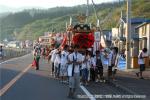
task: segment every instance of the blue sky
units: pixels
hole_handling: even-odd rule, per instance
[[[60,6],[73,6],[82,4],[86,4],[86,0],[0,0],[0,6],[5,6],[14,8],[27,7],[37,7],[46,8],[50,8]],[[96,3],[100,3],[107,2],[118,1],[116,0],[92,0]],[[91,0],[89,0],[90,2],[91,4]]]

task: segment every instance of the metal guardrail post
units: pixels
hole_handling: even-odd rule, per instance
[[[21,56],[25,55],[31,52],[31,49],[29,48],[23,49],[9,48],[4,48],[4,56],[5,58],[9,58]]]

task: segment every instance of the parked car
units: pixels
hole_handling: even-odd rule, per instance
[[[20,42],[18,41],[12,41],[8,43],[7,46],[7,47],[12,48],[20,48]]]
[[[2,43],[0,43],[0,46],[4,46],[2,47],[6,46]]]

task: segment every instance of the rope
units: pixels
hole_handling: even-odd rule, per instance
[[[103,24],[105,22],[110,18],[111,18],[112,14],[114,10],[115,9],[114,4],[113,5],[110,12],[112,13],[108,13],[107,17],[104,17],[106,18],[101,21],[100,20],[100,24]],[[93,0],[92,1],[93,7],[97,21],[99,19],[98,14],[97,16],[96,5]],[[100,25],[99,29],[100,27],[100,31],[103,36],[104,41],[106,46],[107,46],[106,41],[105,37],[104,39],[104,34],[103,34],[101,25]],[[123,8],[121,6],[121,1],[119,0],[119,4],[122,11]],[[124,3],[125,0],[122,2]],[[117,24],[118,26],[118,23]]]
[[[93,0],[92,1],[93,7],[95,14],[97,20],[99,20],[96,9],[96,6]],[[102,35],[106,46],[107,46],[106,40],[103,33],[101,26],[102,25],[99,25],[99,29],[98,29]]]
[[[97,14],[96,7],[96,6],[93,0],[92,1],[93,7],[95,14],[97,21],[99,19]]]

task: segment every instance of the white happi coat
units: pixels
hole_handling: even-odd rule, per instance
[[[83,60],[83,58],[82,54],[81,54],[77,52],[77,54],[74,52],[69,55],[68,56],[68,60],[71,61],[76,60],[77,62],[80,61],[82,62]],[[72,76],[73,64],[69,64],[68,67],[68,76]],[[75,65],[74,68],[74,73],[79,73],[80,71],[80,65]]]
[[[68,62],[68,58],[69,52],[65,51],[62,51],[61,54],[61,65],[66,66]]]
[[[54,62],[56,57],[56,54],[58,50],[56,49],[55,49],[51,51],[49,55],[51,55],[51,62]]]

